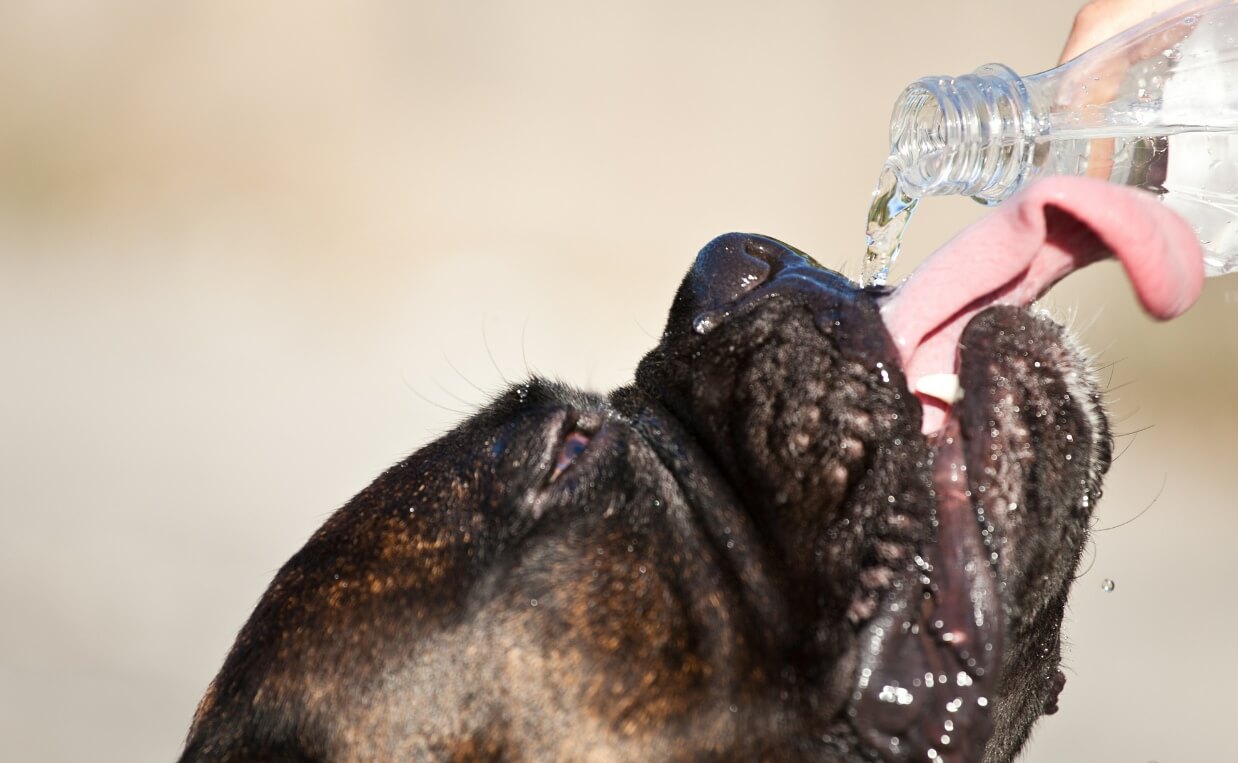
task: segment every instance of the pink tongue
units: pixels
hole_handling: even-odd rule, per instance
[[[965,230],[919,266],[883,307],[883,318],[898,347],[909,386],[915,391],[919,379],[928,374],[956,373],[958,341],[967,322],[978,312],[994,304],[1028,306],[1068,273],[1109,256],[1116,256],[1122,263],[1146,312],[1161,320],[1180,315],[1195,301],[1203,286],[1202,250],[1189,225],[1149,193],[1091,178],[1054,177],[1038,181],[1000,205],[985,218]],[[918,394],[924,409],[922,430],[927,434],[941,429],[948,406],[935,398]]]

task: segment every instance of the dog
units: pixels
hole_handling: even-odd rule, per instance
[[[1060,275],[1036,276],[1035,263],[1065,251],[1076,267],[1108,253],[1134,258],[1111,225],[1088,216],[1119,192],[1078,181],[1044,188],[1009,215],[1034,229],[1036,260],[983,300],[960,296],[932,322],[905,301],[948,302],[929,274],[901,289],[863,288],[776,239],[740,233],[718,237],[700,252],[674,298],[665,330],[628,385],[602,396],[536,378],[512,388],[453,431],[390,468],[329,519],[277,574],[198,706],[181,761],[440,761],[1008,761],[1021,749],[1038,717],[1054,711],[1065,680],[1059,669],[1063,612],[1112,450],[1109,429],[1089,360],[1064,330],[1010,287],[1040,277],[1037,294]],[[957,355],[958,396],[924,394],[923,350],[944,334]],[[1149,310],[1173,313],[1190,283],[1165,297],[1132,276]],[[1159,217],[1150,223],[1176,230],[1189,259],[1190,233]]]

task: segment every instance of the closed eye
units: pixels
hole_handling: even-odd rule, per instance
[[[591,435],[579,430],[573,430],[567,434],[556,457],[554,468],[549,480],[553,482],[575,463],[577,459],[584,452],[591,440]]]

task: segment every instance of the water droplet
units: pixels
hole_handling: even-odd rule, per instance
[[[539,606],[538,605],[538,601],[536,598],[532,598],[531,600],[530,598],[530,606],[535,607]]]
[[[738,709],[737,705],[733,704],[732,703],[729,707],[729,711],[732,713],[737,713]]]
[[[1190,26],[1195,24],[1197,20],[1197,16],[1191,15],[1183,18],[1183,24]]]
[[[1115,581],[1111,579],[1106,578],[1102,583],[1102,590],[1105,592],[1111,592],[1115,589],[1116,585]]]
[[[693,328],[696,333],[702,335],[707,334],[717,326],[717,321],[713,316],[707,315],[700,315],[693,322]]]
[[[884,686],[878,696],[878,700],[882,702],[904,706],[912,704],[914,697],[907,689],[901,687],[896,684]]]

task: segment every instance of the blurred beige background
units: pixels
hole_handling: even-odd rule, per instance
[[[392,462],[425,443],[527,368],[599,389],[622,383],[657,334],[677,281],[700,245],[724,230],[750,230],[777,236],[855,275],[868,196],[883,156],[889,110],[902,85],[926,73],[957,74],[996,60],[1029,74],[1054,64],[1077,5],[1071,0],[1044,2],[472,2],[96,2],[0,3],[0,683],[0,761],[166,761],[175,758],[197,700],[271,575],[327,515]],[[1070,611],[1067,685],[1060,714],[1043,721],[1026,761],[1208,761],[1228,758],[1238,665],[1231,551],[1238,536],[1233,496],[1238,486],[1238,276],[1211,281],[1198,307],[1175,323],[1156,326],[1143,317],[1112,264],[1073,277],[1053,298],[1115,366],[1113,406],[1123,436],[1098,525],[1131,524],[1097,535]],[[982,211],[968,200],[932,200],[912,226],[899,274]]]

